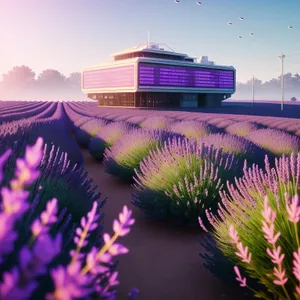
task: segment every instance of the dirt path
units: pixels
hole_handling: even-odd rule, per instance
[[[130,204],[132,188],[114,177],[105,173],[103,165],[93,160],[87,150],[82,150],[85,162],[85,169],[98,186],[103,198],[108,196],[108,200],[103,209],[105,216],[105,232],[112,233],[112,222],[125,204],[133,211],[133,215],[136,221],[129,235],[124,237],[121,242],[131,251],[119,258],[120,263],[118,267],[120,284],[118,288],[118,300],[124,300],[131,288],[136,287],[141,291],[137,300],[196,300],[243,299],[243,296],[231,291],[227,287],[212,276],[202,265],[202,260],[199,256],[199,252],[203,251],[198,243],[202,233],[163,226],[142,217],[139,210]]]

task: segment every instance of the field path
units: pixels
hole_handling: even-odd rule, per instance
[[[119,257],[120,263],[118,267],[120,284],[118,288],[118,300],[124,300],[131,288],[136,287],[141,291],[137,300],[197,300],[244,299],[243,295],[238,295],[216,279],[202,265],[202,260],[199,256],[199,252],[203,251],[198,243],[202,233],[163,226],[145,219],[141,216],[140,211],[130,204],[132,188],[111,175],[105,173],[102,163],[96,162],[89,154],[87,150],[82,150],[85,162],[85,169],[98,186],[102,194],[101,199],[108,196],[108,201],[103,207],[105,227],[104,231],[111,234],[113,219],[117,217],[123,206],[126,205],[133,210],[133,216],[136,220],[131,232],[120,241],[130,249],[129,253]]]

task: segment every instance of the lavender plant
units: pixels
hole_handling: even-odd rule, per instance
[[[155,130],[133,129],[117,141],[116,141],[112,147],[106,149],[104,153],[104,161],[105,172],[120,177],[126,181],[132,182],[132,178],[134,174],[134,169],[138,169],[141,162],[143,158],[147,156],[150,150],[154,150],[157,146],[160,147],[162,146],[164,141],[169,137],[175,136],[176,135],[166,131],[160,130]]]
[[[130,123],[126,122],[114,122],[105,126],[101,132],[97,134],[94,138],[91,139],[88,146],[89,152],[95,159],[102,161],[104,156],[104,152],[106,148],[110,147],[120,138],[134,128],[136,128],[136,126]]]
[[[140,171],[136,171],[134,190],[132,197],[132,203],[143,211],[148,216],[155,219],[164,220],[169,220],[181,224],[186,223],[190,226],[197,226],[197,217],[203,214],[207,206],[212,208],[214,212],[217,209],[220,198],[218,190],[222,188],[226,180],[233,178],[236,171],[236,165],[232,155],[223,154],[221,149],[217,150],[212,147],[208,147],[185,138],[181,139],[176,137],[165,142],[163,147],[154,151],[150,151],[149,156],[144,159],[140,165]]]
[[[94,118],[80,126],[79,128],[75,129],[74,134],[75,139],[81,147],[87,148],[89,143],[90,139],[96,136],[96,134],[100,132],[107,124],[107,121],[100,119],[98,119]]]
[[[261,128],[258,123],[245,121],[243,122],[236,122],[230,125],[225,129],[227,133],[243,137],[250,133],[251,132],[257,130]]]
[[[39,299],[59,300],[85,298],[94,299],[98,298],[115,299],[116,292],[113,287],[118,284],[117,277],[118,273],[111,267],[113,257],[129,252],[127,248],[120,244],[115,243],[119,236],[124,236],[130,232],[130,226],[135,222],[131,217],[132,212],[125,206],[119,216],[119,220],[115,220],[113,224],[114,235],[110,237],[106,232],[103,236],[104,245],[100,248],[95,245],[91,250],[87,251],[90,236],[97,228],[101,217],[98,211],[98,204],[96,200],[87,216],[81,219],[80,226],[76,229],[74,237],[75,250],[70,251],[68,263],[61,265],[60,260],[61,253],[64,252],[62,234],[59,232],[53,235],[51,228],[59,220],[57,202],[57,198],[53,199],[47,202],[46,208],[39,217],[32,222],[30,227],[30,236],[20,249],[15,259],[14,267],[6,268],[1,268],[0,298],[4,300]],[[43,154],[42,151],[43,139],[39,137],[35,145],[27,147],[24,159],[17,159],[16,164],[15,178],[10,181],[9,187],[1,187],[0,218],[0,265],[5,265],[7,258],[11,259],[10,255],[19,239],[18,232],[15,230],[30,213],[31,207],[27,200],[30,193],[27,189],[40,175],[38,168]],[[11,154],[11,150],[7,150],[0,158],[0,185],[3,178],[3,166]],[[52,288],[45,284],[44,277],[52,281]],[[131,299],[135,297],[138,291],[132,290]]]
[[[156,129],[168,129],[172,124],[176,122],[176,120],[174,119],[163,116],[158,116],[156,117],[148,117],[139,124],[141,128]]]
[[[248,169],[245,164],[243,177],[235,180],[235,185],[227,183],[228,192],[224,191],[220,192],[223,206],[215,216],[206,209],[206,216],[213,228],[213,235],[219,248],[235,266],[233,268],[240,286],[249,288],[257,297],[265,299],[300,299],[299,277],[300,255],[299,230],[300,210],[299,196],[300,192],[300,152],[296,155],[292,153],[289,157],[283,156],[275,161],[275,167],[271,168],[267,156],[265,160],[265,169],[260,169],[255,165]],[[247,282],[247,278],[243,276],[245,272],[252,278],[257,280],[264,288],[260,290],[256,289]],[[202,229],[207,230],[202,222],[203,218],[199,217],[199,222]],[[244,272],[239,272],[242,267]]]
[[[187,138],[193,138],[197,139],[206,136],[210,134],[216,133],[219,131],[216,127],[205,122],[195,121],[180,121],[182,122],[177,122],[171,125],[169,128],[170,131],[178,133],[183,135]]]
[[[35,211],[38,215],[42,210],[47,200],[56,196],[60,200],[58,201],[59,213],[64,209],[67,209],[66,218],[70,212],[72,215],[72,219],[76,222],[91,209],[94,201],[99,198],[100,193],[97,190],[97,188],[84,170],[84,165],[73,165],[69,159],[67,153],[62,152],[59,148],[54,145],[48,146],[50,145],[45,144],[43,150],[43,155],[38,169],[41,173],[39,177],[29,189],[30,194],[27,200],[31,203],[34,201],[36,194],[39,194],[39,200]],[[13,177],[14,164],[17,155],[22,155],[24,151],[20,152],[20,148],[25,150],[26,141],[14,143],[12,149],[17,153],[12,153],[4,168],[4,175],[3,182],[6,186]],[[100,205],[104,205],[105,201]]]
[[[266,152],[262,148],[243,138],[235,135],[225,134],[213,134],[202,138],[198,141],[207,145],[212,145],[216,148],[221,149],[226,153],[234,153],[235,157],[242,160],[247,159],[250,164],[255,162],[259,164],[263,163]]]
[[[244,137],[249,140],[274,154],[279,156],[283,154],[288,155],[294,152],[298,152],[300,149],[300,138],[279,130],[271,129],[262,129],[251,132]]]

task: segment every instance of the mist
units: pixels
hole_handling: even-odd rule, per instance
[[[86,96],[81,90],[81,72],[74,72],[67,76],[54,69],[47,69],[38,74],[28,67],[29,66],[16,66],[6,73],[2,75],[0,82],[0,100],[39,101],[93,101]],[[273,78],[268,81],[263,82],[255,77],[253,84],[251,78],[245,83],[236,82],[236,93],[231,96],[230,100],[252,100],[253,96],[252,87],[254,82],[254,100],[275,101],[281,100],[281,77]],[[294,74],[288,73],[284,75],[284,101],[290,101],[292,97],[300,102],[300,77],[299,73]]]

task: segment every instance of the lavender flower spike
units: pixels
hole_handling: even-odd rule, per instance
[[[52,200],[47,202],[46,210],[42,212],[41,217],[41,221],[38,219],[35,220],[31,226],[32,234],[36,237],[40,234],[42,234],[48,232],[49,228],[49,226],[57,221],[57,219],[56,215],[58,210],[57,205],[57,200],[58,199],[54,198]]]
[[[132,214],[132,210],[128,210],[127,206],[125,206],[124,205],[123,210],[119,215],[119,222],[118,220],[114,220],[113,227],[114,232],[120,236],[123,236],[129,233],[130,231],[130,226],[134,224],[135,220],[134,219],[130,219]]]
[[[6,162],[11,154],[12,150],[11,152],[11,149],[8,149],[2,156],[1,154],[0,161],[0,185],[3,179],[3,167]]]
[[[15,172],[16,178],[10,181],[10,184],[13,190],[22,190],[23,187],[31,185],[40,175],[40,171],[36,170],[37,166],[40,164],[43,154],[42,146],[43,144],[43,139],[39,136],[35,145],[26,147],[25,159],[20,159],[20,158],[16,160],[16,167],[17,167]]]
[[[78,227],[76,230],[76,235],[75,233],[74,241],[77,246],[76,250],[71,250],[70,253],[71,257],[72,255],[72,259],[71,263],[73,263],[79,258],[81,258],[80,252],[81,248],[85,247],[86,246],[88,242],[86,240],[89,236],[91,231],[95,230],[98,226],[97,221],[98,220],[100,215],[96,214],[98,205],[97,201],[96,200],[93,204],[92,210],[87,214],[87,218],[83,217],[81,219],[81,224],[82,228]]]

